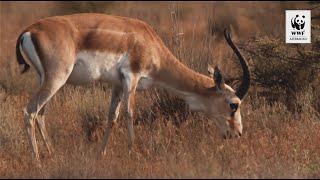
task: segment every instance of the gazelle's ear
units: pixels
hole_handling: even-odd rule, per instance
[[[218,67],[217,65],[214,69],[213,78],[214,81],[216,85],[219,90],[224,91],[225,89],[225,82],[222,74],[219,68]]]
[[[208,63],[208,72],[210,76],[213,76],[214,72],[214,68],[210,65]]]

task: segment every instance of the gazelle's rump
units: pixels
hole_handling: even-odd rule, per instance
[[[26,32],[21,36],[20,40],[20,44],[19,48],[22,55],[24,59],[27,59],[33,65],[37,72],[39,77],[40,83],[40,84],[44,84],[43,83],[45,76],[44,70],[38,55],[37,51],[31,38],[31,34],[30,32]]]

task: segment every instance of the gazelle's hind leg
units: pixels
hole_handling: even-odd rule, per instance
[[[46,106],[45,104],[39,112],[37,117],[37,121],[38,127],[41,133],[42,137],[44,141],[49,154],[51,155],[52,153],[53,152],[51,143],[47,132],[45,126],[45,106]]]
[[[33,97],[29,103],[24,111],[25,121],[28,134],[32,147],[33,151],[33,155],[37,161],[38,159],[39,161],[39,156],[36,139],[35,134],[35,121],[39,112],[43,107],[57,91],[59,88],[63,86],[67,79],[69,75],[69,73],[59,77],[61,78],[59,79],[46,79],[40,89]],[[44,135],[45,136],[43,136],[46,142],[50,147],[50,141],[49,143],[48,138],[44,125],[44,121],[42,120],[37,120],[40,130]]]
[[[39,160],[38,149],[35,134],[35,124],[36,114],[32,114],[28,113],[26,109],[24,109],[24,118],[28,135],[29,137],[30,143],[32,147],[33,152],[33,156],[37,161]]]
[[[53,43],[47,40],[49,39],[53,40],[52,37],[48,37],[48,35],[42,31],[40,32],[25,32],[23,36],[22,35],[20,50],[23,56],[30,61],[39,74],[41,86],[39,90],[30,101],[24,111],[24,117],[28,134],[32,147],[34,157],[38,160],[39,156],[35,134],[35,123],[37,116],[40,111],[50,99],[66,82],[73,68],[75,60],[74,48],[74,44],[70,44],[71,40],[71,36],[58,36],[59,32],[55,37]],[[47,147],[50,149],[50,143],[45,128],[44,119],[40,117],[37,121],[37,123]],[[55,42],[59,42],[59,48],[57,48]],[[56,31],[62,32],[65,30],[59,29]]]

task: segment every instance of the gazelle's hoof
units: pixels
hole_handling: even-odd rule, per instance
[[[133,153],[134,149],[133,144],[129,144],[128,147],[128,152],[129,156],[133,155]]]
[[[48,158],[53,158],[54,154],[52,151],[48,151]]]
[[[54,152],[53,148],[50,146],[48,149],[47,147],[48,153],[50,157],[53,156]]]
[[[36,162],[40,161],[40,157],[38,153],[34,154],[36,153],[33,153],[33,160]]]
[[[104,157],[106,154],[106,149],[105,149],[101,152],[101,156]]]
[[[42,168],[39,156],[35,156],[37,157],[33,158],[33,162],[37,168]]]
[[[41,161],[37,162],[36,163],[37,168],[42,168],[42,166],[40,162]]]

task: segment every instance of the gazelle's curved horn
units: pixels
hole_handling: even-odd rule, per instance
[[[224,35],[227,42],[237,56],[240,62],[243,72],[243,79],[241,84],[238,89],[237,88],[236,94],[241,100],[244,99],[248,92],[250,86],[251,76],[249,69],[248,63],[247,62],[241,54],[239,50],[232,41],[230,36],[230,32],[226,29],[224,31]]]

